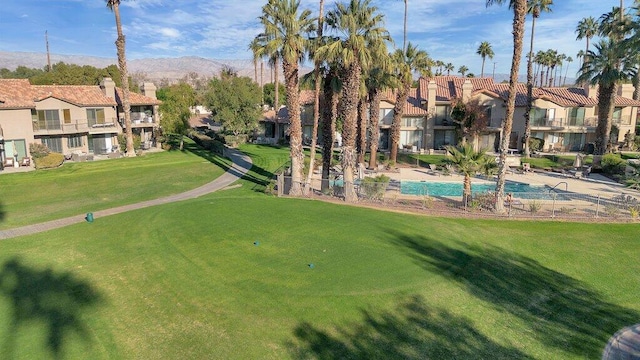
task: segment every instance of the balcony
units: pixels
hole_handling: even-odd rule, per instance
[[[616,125],[623,125],[623,126],[627,125],[627,126],[631,125],[631,116],[629,115],[623,115],[625,116],[621,116],[618,118],[614,118],[612,119],[612,123]]]
[[[73,121],[69,123],[62,123],[56,120],[36,121],[32,122],[33,131],[35,135],[56,135],[69,134],[86,133],[90,130],[86,119],[79,119]]]
[[[437,126],[446,126],[444,127],[454,126],[454,123],[452,119],[444,117],[435,117],[434,120],[434,125]]]

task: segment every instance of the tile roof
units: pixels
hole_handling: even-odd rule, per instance
[[[492,89],[495,84],[494,83],[492,78],[468,78],[456,76],[439,76],[431,78],[419,78],[419,88],[421,97],[428,100],[428,85],[430,81],[434,81],[437,87],[436,90],[436,101],[446,102],[462,96],[462,88],[466,80],[470,81],[472,85],[472,93],[484,89]]]
[[[313,90],[300,90],[299,101],[300,101],[300,105],[309,105],[314,103],[315,101],[315,91]]]
[[[57,99],[82,107],[87,106],[113,106],[117,105],[115,100],[105,95],[99,86],[69,85],[33,85],[31,86],[35,96],[35,101],[41,101],[51,97]]]
[[[29,82],[27,79],[0,79],[0,109],[35,108],[34,95]]]
[[[421,103],[427,99],[419,96],[420,92],[419,88],[411,88],[409,94],[407,101],[404,106],[403,116],[425,116],[429,113],[423,107]],[[396,101],[396,90],[388,89],[383,91],[381,95],[381,100],[386,101],[394,105]]]
[[[157,105],[161,104],[161,101],[143,95],[138,93],[130,92],[130,105]],[[116,100],[119,105],[123,104],[122,103],[122,91],[120,88],[116,88]]]
[[[547,88],[533,88],[533,95],[534,99],[543,99],[565,107],[580,106],[593,106],[597,105],[597,99],[587,97],[583,88],[571,88],[549,87]],[[516,107],[523,107],[527,105],[527,93],[526,84],[519,83],[516,87]],[[505,102],[508,98],[509,92],[509,84],[494,84],[494,92],[498,94]]]
[[[635,106],[640,107],[640,101],[627,98],[616,95],[614,95],[614,97],[615,105],[622,106]],[[640,113],[640,109],[639,107],[639,111]]]

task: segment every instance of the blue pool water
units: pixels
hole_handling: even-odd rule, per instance
[[[402,181],[400,187],[401,193],[409,195],[447,196],[462,196],[463,190],[463,184],[460,182],[428,182]],[[549,187],[542,185],[538,186],[515,182],[506,182],[505,187],[505,193],[513,193],[515,198],[521,198],[542,199],[547,197],[551,198],[549,195]],[[472,183],[472,194],[491,192],[495,191],[495,183]]]

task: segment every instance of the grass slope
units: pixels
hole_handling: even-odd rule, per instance
[[[417,217],[303,200],[234,196],[235,189],[198,199],[100,219],[91,224],[80,224],[40,235],[0,242],[0,339],[5,353],[17,358],[45,358],[56,354],[66,358],[209,358],[232,359],[261,358],[434,358],[535,358],[546,359],[597,358],[611,333],[640,319],[636,291],[639,278],[637,226],[479,221]]]
[[[61,218],[156,198],[182,192],[194,188],[212,180],[221,175],[229,161],[222,159],[204,155],[196,150],[193,143],[189,143],[189,151],[176,151],[146,154],[140,157],[81,163],[67,163],[56,169],[13,174],[3,174],[0,178],[0,212],[5,220],[0,222],[0,229],[9,228]]]

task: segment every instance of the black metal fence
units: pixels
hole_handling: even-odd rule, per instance
[[[496,196],[492,191],[473,191],[471,199],[464,203],[462,194],[450,195],[441,195],[439,191],[432,191],[429,182],[424,182],[422,187],[416,185],[415,181],[404,182],[391,180],[387,183],[364,182],[357,180],[352,184],[345,184],[341,178],[332,177],[327,179],[314,179],[311,184],[305,184],[303,179],[299,184],[305,196],[324,197],[339,199],[345,199],[345,189],[352,187],[358,202],[384,207],[413,209],[423,212],[444,213],[448,212],[469,214],[492,217],[512,217],[554,219],[599,219],[634,220],[640,218],[640,196],[631,192],[622,192],[618,194],[602,193],[587,194],[543,187],[530,192],[514,192],[504,200],[505,213],[499,214],[494,211]],[[277,175],[275,190],[279,196],[289,195],[292,184],[291,176]],[[460,192],[463,184],[459,183]]]

